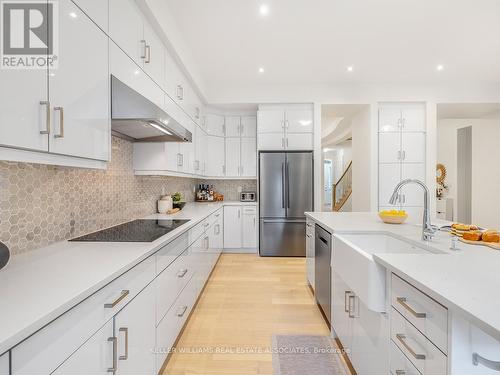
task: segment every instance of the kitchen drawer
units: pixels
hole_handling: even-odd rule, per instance
[[[393,308],[391,311],[391,339],[405,355],[409,359],[422,375],[447,375],[447,357],[430,341],[397,311]]]
[[[127,272],[58,318],[17,346],[12,351],[12,375],[49,374],[117,313],[155,278],[155,264],[154,257],[150,257]]]
[[[196,241],[197,241],[200,236],[204,233],[206,229],[208,224],[206,219],[201,220],[199,223],[189,230],[189,246],[190,246]]]
[[[156,293],[156,325],[163,318],[178,296],[193,276],[198,266],[194,255],[187,249],[166,269],[159,275],[155,281]]]
[[[205,228],[207,229],[214,225],[215,223],[222,215],[223,210],[221,209],[219,209],[219,210],[212,214],[206,219],[206,223]]]
[[[391,342],[390,347],[390,371],[391,375],[420,375],[418,371],[415,367],[411,362],[396,345],[394,342]]]
[[[255,206],[243,206],[243,213],[251,215],[251,214],[256,215],[257,213],[257,207]]]
[[[157,373],[160,370],[185,323],[197,299],[199,290],[193,280],[188,283],[166,315],[160,322],[156,329],[157,367]]]
[[[174,261],[182,252],[188,248],[189,244],[189,233],[185,233],[172,241],[156,252],[155,256],[156,258],[156,274],[158,275]]]
[[[442,351],[447,355],[448,343],[448,310],[444,307],[397,276],[392,274],[391,299],[392,306],[397,310],[409,321],[424,335],[438,347]]]
[[[5,353],[4,355],[0,356],[0,375],[8,375],[10,374],[9,365],[9,353]]]

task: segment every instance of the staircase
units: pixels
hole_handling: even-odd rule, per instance
[[[333,192],[332,207],[332,211],[336,212],[341,211],[344,206],[349,199],[352,193],[352,160],[342,175],[337,182],[333,184]]]

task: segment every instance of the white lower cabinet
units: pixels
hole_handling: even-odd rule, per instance
[[[243,209],[242,232],[242,248],[257,248],[257,206],[244,206]]]
[[[306,258],[307,276],[307,280],[312,289],[315,290],[315,224],[312,220],[308,218],[306,224]]]
[[[421,375],[411,362],[395,344],[391,341],[390,348],[390,374],[393,375]]]
[[[238,205],[239,206],[224,206],[224,248],[229,249],[238,249],[242,247],[242,207]]]
[[[336,336],[340,341],[348,357],[352,360],[353,323],[353,319],[349,315],[349,309],[348,304],[349,297],[353,294],[351,290],[340,277],[336,271],[332,267],[331,276],[331,294],[332,292],[331,325]]]
[[[59,367],[51,374],[56,375],[104,375],[116,372],[117,360],[115,353],[117,349],[117,342],[113,332],[113,321],[111,320],[86,342]]]
[[[9,353],[5,353],[4,355],[0,356],[0,375],[8,375],[10,374],[9,361]]]

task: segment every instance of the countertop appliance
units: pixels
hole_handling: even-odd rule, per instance
[[[331,312],[331,264],[332,242],[332,238],[331,234],[320,226],[316,224],[315,229],[315,293],[316,301],[324,317],[330,326]]]
[[[151,142],[192,142],[192,133],[159,107],[115,77],[111,75],[111,108],[112,130],[120,136],[132,141]]]
[[[259,193],[260,231],[260,256],[297,256],[304,257],[306,253],[306,243],[305,239],[306,229],[305,212],[313,211],[313,152],[260,152],[259,157]]]
[[[243,202],[255,202],[256,200],[256,192],[241,192],[240,195],[240,201]]]
[[[170,219],[160,220],[143,219],[132,221],[99,231],[70,240],[70,241],[81,242],[151,242],[170,232],[189,221],[190,220],[184,220]]]

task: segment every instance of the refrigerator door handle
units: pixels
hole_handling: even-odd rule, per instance
[[[289,188],[290,190],[289,181],[289,163],[287,160],[286,165],[286,171],[285,169],[286,175],[286,183],[287,201],[287,208],[290,208],[290,197]]]
[[[285,208],[285,164],[283,161],[282,166],[282,208]]]

